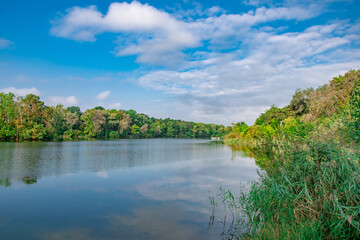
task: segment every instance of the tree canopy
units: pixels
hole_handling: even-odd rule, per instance
[[[78,106],[65,107],[61,105],[53,106],[46,106],[39,96],[31,94],[24,97],[20,97],[15,100],[15,95],[12,93],[0,93],[0,141],[48,140],[71,140],[96,138],[103,139],[136,138],[153,138],[157,137],[180,138],[208,138],[212,136],[223,136],[231,131],[231,127],[226,127],[222,125],[197,123],[179,120],[174,120],[169,118],[163,119],[154,118],[142,113],[137,113],[134,109],[127,110],[105,109],[100,106],[82,112]]]

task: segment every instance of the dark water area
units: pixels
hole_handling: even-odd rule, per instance
[[[219,187],[232,190],[235,194],[239,193],[240,185],[256,179],[258,168],[253,159],[238,151],[234,151],[228,146],[206,140],[170,139],[149,139],[143,140],[92,141],[76,142],[0,143],[0,239],[85,239],[89,240],[96,239],[220,239],[224,224],[217,218],[211,228],[207,227],[212,210],[209,200],[209,192],[215,194],[219,192]],[[221,208],[216,214],[221,215]]]

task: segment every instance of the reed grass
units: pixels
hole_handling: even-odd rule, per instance
[[[251,184],[249,189],[241,193],[236,199],[230,191],[221,190],[222,202],[230,209],[232,214],[237,211],[236,219],[241,226],[238,238],[259,239],[360,239],[360,167],[359,163],[360,155],[358,149],[344,149],[334,142],[328,141],[324,142],[320,141],[308,140],[305,144],[297,146],[285,143],[277,145],[282,150],[277,153],[278,161],[272,161],[273,166],[260,175],[260,180]]]

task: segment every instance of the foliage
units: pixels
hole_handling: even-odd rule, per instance
[[[350,127],[352,131],[352,133],[351,135],[355,141],[360,142],[360,79],[356,81],[354,89],[351,96],[350,103],[350,116],[351,118]]]
[[[283,108],[279,108],[273,105],[257,118],[253,126],[247,126],[244,122],[234,124],[231,132],[224,138],[229,139],[240,139],[254,141],[263,143],[285,138],[291,141],[302,141],[315,135],[318,134],[319,130],[324,131],[328,128],[330,123],[337,123],[337,126],[332,126],[332,131],[335,135],[339,134],[335,128],[341,128],[339,119],[346,119],[347,110],[348,108],[351,116],[350,124],[353,131],[351,134],[355,141],[359,141],[360,137],[360,122],[359,124],[360,115],[359,111],[360,107],[360,89],[359,84],[360,74],[360,70],[351,70],[344,75],[336,77],[327,84],[320,87],[315,90],[311,88],[303,90],[297,89],[289,105]]]
[[[302,115],[310,112],[310,97],[314,90],[313,88],[308,88],[304,90],[298,89],[297,89],[290,103],[290,106],[293,111],[298,115]]]
[[[309,114],[304,115],[304,120],[314,120],[320,117],[329,117],[342,111],[349,101],[351,93],[354,87],[354,83],[360,78],[360,70],[351,70],[343,76],[336,77],[327,85],[321,87],[316,90],[310,97],[310,108],[311,110]]]
[[[291,113],[287,108],[281,109],[283,108],[279,108],[274,105],[272,105],[271,108],[266,111],[264,112],[266,113],[262,113],[258,119],[256,119],[255,125],[272,125],[273,127],[277,127],[279,123],[287,117]]]
[[[6,94],[2,93],[0,93],[0,139],[3,140],[7,138],[14,138],[16,135],[16,130],[15,126],[17,122],[16,121],[16,107],[15,103],[13,99],[14,98],[14,94],[10,93]]]
[[[223,197],[229,208],[236,209],[239,223],[246,227],[246,233],[242,237],[254,239],[360,239],[360,233],[360,131],[360,70],[351,70],[343,76],[336,77],[327,84],[315,89],[296,90],[289,106],[278,108],[273,106],[259,117],[253,126],[244,127],[243,123],[233,125],[233,129],[225,138],[225,142],[239,144],[246,147],[261,163],[266,172],[260,175],[260,181],[252,183],[250,189],[243,191],[240,197],[236,199],[225,191]]]
[[[305,147],[297,148],[292,145],[282,144],[284,152],[281,157],[287,162],[278,162],[266,173],[261,174],[260,181],[252,183],[248,191],[243,191],[239,197],[235,199],[232,195],[224,194],[229,209],[236,209],[238,223],[247,230],[243,237],[254,239],[358,239],[360,235],[360,173],[359,162],[360,156],[358,152],[341,149],[337,143],[312,140],[307,143]]]
[[[14,94],[10,93],[0,93],[0,141],[49,140],[71,140],[97,138],[103,139],[136,138],[170,137],[181,138],[208,138],[212,136],[222,136],[230,132],[231,128],[225,127],[222,125],[197,123],[178,120],[152,118],[142,113],[138,113],[134,110],[117,110],[115,109],[107,110],[100,106],[87,110],[83,113],[78,106],[72,106],[65,109],[62,105],[52,106],[45,106],[38,96],[32,94],[14,100]]]

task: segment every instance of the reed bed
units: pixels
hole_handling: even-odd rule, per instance
[[[221,190],[221,201],[230,211],[240,226],[237,238],[254,239],[360,239],[360,172],[359,163],[360,155],[358,149],[344,149],[334,142],[308,141],[302,145],[281,144],[277,146],[282,149],[277,154],[278,161],[273,161],[273,166],[260,174],[260,180],[252,183],[248,189],[241,192],[240,196],[236,197],[229,191]]]

